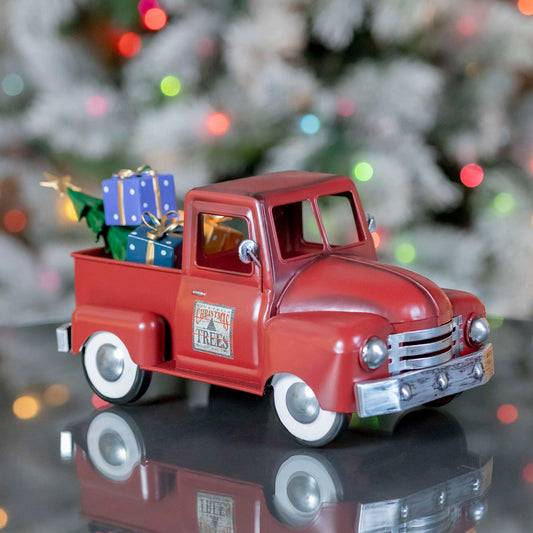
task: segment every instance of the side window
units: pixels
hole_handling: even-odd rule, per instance
[[[199,266],[236,273],[248,274],[252,273],[252,264],[245,264],[240,261],[238,254],[239,244],[244,240],[249,238],[248,225],[246,219],[238,217],[228,217],[207,213],[199,214],[198,225],[197,262]]]
[[[360,241],[358,227],[356,222],[355,209],[351,193],[341,193],[334,195],[322,196],[317,199],[318,206],[329,243],[332,247],[345,246],[354,244]]]

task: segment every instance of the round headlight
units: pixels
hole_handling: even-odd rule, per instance
[[[388,348],[385,342],[377,337],[371,337],[363,347],[361,356],[363,361],[369,369],[373,370],[377,368],[387,361],[388,357]]]
[[[489,336],[490,328],[488,321],[483,317],[478,317],[473,319],[470,325],[469,330],[469,338],[472,343],[479,344],[486,342]]]

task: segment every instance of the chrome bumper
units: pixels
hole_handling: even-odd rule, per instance
[[[406,373],[385,379],[355,384],[354,389],[358,408],[357,413],[361,418],[397,412],[417,406],[482,385],[489,381],[494,374],[493,351],[492,344],[487,344],[482,349],[469,355],[457,358],[443,364],[426,369]]]
[[[67,322],[56,328],[56,332],[57,348],[59,352],[71,352],[71,322]]]

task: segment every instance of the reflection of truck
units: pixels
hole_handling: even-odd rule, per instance
[[[80,492],[82,516],[92,524],[91,531],[126,531],[178,532],[299,532],[374,533],[411,531],[464,533],[473,529],[486,513],[486,501],[491,482],[492,460],[481,457],[469,450],[461,427],[446,414],[435,411],[416,411],[404,415],[396,424],[392,433],[361,431],[349,431],[346,440],[356,438],[360,446],[308,451],[295,449],[279,438],[263,402],[221,391],[218,398],[212,398],[207,409],[197,407],[191,411],[183,400],[144,406],[138,409],[114,407],[97,413],[84,422],[70,425],[61,437],[63,459],[75,459]],[[250,416],[264,421],[264,432],[249,426]]]
[[[426,403],[448,400],[461,391],[486,383],[493,375],[492,345],[486,343],[489,329],[482,303],[471,294],[440,288],[424,277],[402,269],[378,263],[368,224],[353,182],[344,176],[298,172],[284,172],[206,186],[189,191],[185,199],[185,219],[181,263],[174,269],[115,261],[98,249],[74,253],[77,307],[70,323],[58,329],[59,349],[83,353],[84,368],[92,388],[104,399],[123,404],[143,395],[151,372],[159,372],[212,383],[261,395],[272,386],[274,408],[282,424],[299,442],[322,446],[339,434],[354,411],[362,417],[395,412]],[[222,247],[213,245],[213,234],[205,232],[214,216],[234,238]],[[334,223],[342,221],[342,232]]]

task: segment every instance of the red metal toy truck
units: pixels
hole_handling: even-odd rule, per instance
[[[443,289],[418,274],[377,262],[368,222],[352,180],[342,176],[289,171],[221,183],[191,190],[186,196],[183,241],[176,269],[112,260],[100,248],[75,253],[76,306],[71,323],[58,328],[58,350],[82,353],[85,372],[92,389],[105,400],[117,403],[133,402],[146,391],[152,371],[194,379],[261,395],[272,387],[273,405],[280,422],[299,442],[318,447],[331,441],[345,428],[351,412],[363,417],[396,412],[427,403],[449,401],[454,395],[487,382],[494,375],[492,345],[487,343],[489,329],[483,304],[473,295],[460,291]]]

